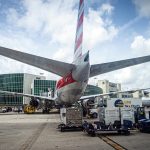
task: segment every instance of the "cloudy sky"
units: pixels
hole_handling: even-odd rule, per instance
[[[0,45],[3,46],[25,52],[53,59],[56,59],[61,61],[72,62],[75,37],[76,24],[78,8],[78,0],[0,0]],[[83,53],[90,49],[90,58],[91,64],[97,63],[101,63],[131,58],[148,55],[150,54],[150,0],[85,0],[84,36],[83,37]],[[123,89],[150,87],[150,63],[145,63],[145,64],[127,68],[97,76],[95,78],[90,79],[90,83],[94,84],[97,79],[107,79],[113,82],[118,82],[122,84]],[[49,79],[59,79],[59,77],[55,75],[31,66],[0,56],[0,73],[13,73],[20,72],[36,74],[44,73],[45,76]]]

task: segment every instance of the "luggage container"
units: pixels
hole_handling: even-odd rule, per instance
[[[70,107],[66,108],[61,108],[60,111],[60,118],[62,123],[57,127],[60,128],[62,132],[66,130],[81,130],[82,128],[82,109],[80,108],[73,107]]]

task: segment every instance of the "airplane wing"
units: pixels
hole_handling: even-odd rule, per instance
[[[8,48],[0,47],[0,55],[2,55],[9,58],[14,59],[21,62],[37,67],[42,69],[56,74],[60,76],[63,76],[70,72],[75,66],[72,64],[62,62],[46,58],[30,54],[14,50]]]
[[[29,94],[20,93],[7,91],[0,90],[0,93],[9,94],[15,96],[23,96],[31,98],[37,98],[47,100],[55,101],[56,99],[56,97],[53,97],[55,98],[41,96]]]
[[[150,61],[150,55],[146,56],[140,57],[129,59],[123,60],[111,62],[99,64],[91,65],[90,72],[90,77],[91,77],[101,74],[116,70],[131,66],[143,63],[148,62]]]
[[[137,91],[149,90],[150,88],[144,88],[142,89],[134,89],[123,91],[110,92],[108,93],[98,94],[86,96],[83,96],[79,99],[82,100],[90,98],[100,97],[112,95],[121,93],[125,93],[128,92],[133,93]]]

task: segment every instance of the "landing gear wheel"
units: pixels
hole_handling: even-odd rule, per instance
[[[93,118],[97,118],[97,113],[93,113]]]
[[[61,132],[64,132],[65,131],[63,127],[61,127]]]

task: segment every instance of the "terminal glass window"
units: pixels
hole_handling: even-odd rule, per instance
[[[87,87],[84,93],[84,96],[98,94],[102,94],[103,92],[101,88],[96,86],[91,85],[87,85]]]
[[[13,92],[23,93],[23,84],[24,74],[20,73],[16,74],[6,74],[0,75],[0,90],[8,91]],[[0,97],[0,105],[8,105],[21,106],[23,103],[23,97],[21,96],[14,96],[6,94],[2,94],[1,92]]]
[[[56,81],[54,80],[34,80],[34,93],[32,94],[37,95],[48,96],[46,95],[42,95],[44,94],[48,94],[48,91],[53,90],[51,91],[55,92]]]

